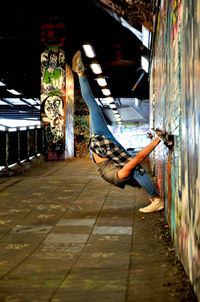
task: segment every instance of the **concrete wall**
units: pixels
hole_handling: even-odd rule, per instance
[[[200,300],[200,189],[200,139],[199,135],[200,129],[200,30],[200,0],[193,1],[189,0],[162,0],[160,10],[156,32],[155,54],[153,58],[151,69],[151,86],[150,90],[151,100],[151,127],[158,128],[174,135],[175,140],[174,148],[171,152],[165,145],[161,145],[152,158],[152,165],[157,177],[158,184],[161,194],[165,201],[165,209],[172,236],[177,254],[180,258],[193,284],[196,294]]]

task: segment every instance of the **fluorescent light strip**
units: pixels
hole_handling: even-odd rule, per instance
[[[101,101],[104,102],[109,105],[110,103],[114,103],[114,101],[113,97],[105,97],[107,98],[102,98]]]
[[[6,127],[5,126],[1,126],[0,124],[0,131],[6,131]]]
[[[25,101],[24,103],[20,98],[6,98],[2,99],[12,104],[13,105],[25,105]]]
[[[92,63],[91,65],[90,63],[91,70],[92,68],[93,73],[97,74],[101,74],[102,72],[101,66],[97,63]]]
[[[7,91],[15,95],[20,95],[22,94],[17,91],[13,89],[7,89]]]
[[[114,113],[116,117],[120,117],[120,114],[118,113]]]
[[[8,131],[11,132],[17,131],[17,128],[13,128],[15,127],[11,128],[8,128]]]
[[[139,102],[139,101],[136,97],[135,99],[135,106],[138,106]]]
[[[106,80],[102,77],[100,78],[98,78],[96,79],[98,84],[99,84],[99,86],[103,87],[107,85],[107,84]]]
[[[112,109],[117,109],[116,105],[114,104],[109,104],[109,107]]]
[[[149,64],[148,60],[144,57],[142,55],[141,60],[141,65],[143,69],[147,74],[148,72]]]
[[[31,105],[36,105],[37,103],[34,99],[28,98],[30,99],[22,98],[22,100],[23,100]]]
[[[143,24],[142,27],[142,39],[143,45],[147,47],[149,49],[150,49],[151,37],[151,33]]]
[[[105,96],[109,96],[111,93],[109,89],[105,88],[106,89],[102,89],[102,92]]]
[[[90,44],[84,44],[83,47],[84,51],[86,56],[90,58],[94,58],[96,56],[95,52],[93,48]]]
[[[0,100],[0,105],[7,105],[9,104],[5,102],[1,100]]]

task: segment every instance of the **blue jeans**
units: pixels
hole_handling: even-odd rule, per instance
[[[123,147],[116,139],[108,128],[104,117],[102,112],[95,99],[92,92],[86,77],[84,76],[79,76],[79,79],[82,96],[84,100],[88,106],[90,111],[91,120],[92,132],[94,134],[103,135],[109,139],[113,141],[129,155],[128,153]],[[148,175],[144,172],[143,175],[140,175],[139,171],[133,170],[133,177],[147,192],[150,196],[150,197],[154,197],[158,195],[158,193],[155,187],[151,181]]]

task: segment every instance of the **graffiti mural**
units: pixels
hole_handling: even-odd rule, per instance
[[[187,33],[183,39],[183,66],[183,82],[182,105],[182,144],[181,183],[182,187],[181,224],[181,252],[183,256],[183,260],[194,286],[200,301],[200,184],[200,138],[199,134],[200,128],[200,102],[199,98],[200,94],[200,33],[200,1],[192,1],[184,0],[183,23],[183,32]]]
[[[74,133],[75,153],[75,157],[81,157],[79,158],[91,156],[90,155],[90,151],[87,147],[89,142],[90,132],[90,115],[89,110],[86,104],[83,99],[80,95],[77,89],[76,94],[75,102],[74,123]]]
[[[158,187],[162,197],[165,201],[165,211],[176,251],[194,287],[194,290],[200,302],[200,184],[200,141],[199,137],[200,127],[200,108],[199,104],[200,86],[200,30],[200,1],[180,0],[163,0],[161,3],[156,31],[155,52],[152,63],[151,70],[151,82],[150,86],[151,108],[151,123],[155,128],[159,128],[174,136],[174,147],[171,151],[162,145],[155,151],[152,161],[155,167],[155,172],[157,177]]]
[[[42,25],[41,36],[41,41],[42,41],[44,50],[41,54],[41,119],[42,123],[45,128],[45,154],[47,160],[61,160],[65,158],[65,137],[66,115],[66,85],[65,81],[66,77],[65,64],[65,54],[62,48],[64,45],[65,38],[61,36],[65,36],[63,24],[54,25],[50,23]]]
[[[48,96],[44,99],[42,99],[41,111],[44,115],[43,119],[43,123],[49,124],[48,125],[50,133],[48,136],[51,136],[53,143],[55,143],[60,140],[63,139],[64,135],[64,104],[63,99],[59,96],[54,95],[52,96]]]

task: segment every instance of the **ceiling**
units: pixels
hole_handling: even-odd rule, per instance
[[[65,46],[66,56],[66,61],[70,65],[74,53],[79,49],[83,50],[82,46],[86,41],[92,44],[96,53],[96,59],[100,64],[113,98],[116,98],[116,103],[124,123],[142,121],[141,116],[143,116],[143,121],[147,121],[148,116],[149,81],[147,72],[144,74],[134,91],[132,89],[142,74],[141,61],[141,55],[149,56],[149,51],[136,36],[131,31],[121,24],[123,19],[140,32],[143,24],[152,31],[152,0],[85,0],[80,1],[76,0],[71,1],[67,0],[64,5],[61,1],[58,5],[49,2],[43,7],[39,3],[31,6],[29,4],[18,5],[9,9],[5,9],[0,18],[0,47],[1,51],[0,62],[0,80],[6,83],[6,87],[22,92],[25,98],[33,98],[38,99],[40,96],[40,55],[41,51],[40,34],[40,30],[41,24],[48,22],[60,22],[65,24],[66,40]],[[102,93],[89,66],[90,60],[86,57],[83,52],[83,60],[87,68],[88,78],[94,94],[95,98],[103,98]],[[105,107],[102,109],[107,119],[111,124],[115,122],[111,111]],[[4,87],[0,87],[0,98],[11,97]],[[140,106],[135,106],[133,99],[137,97],[140,101]],[[77,80],[75,76],[75,83],[77,86]]]

